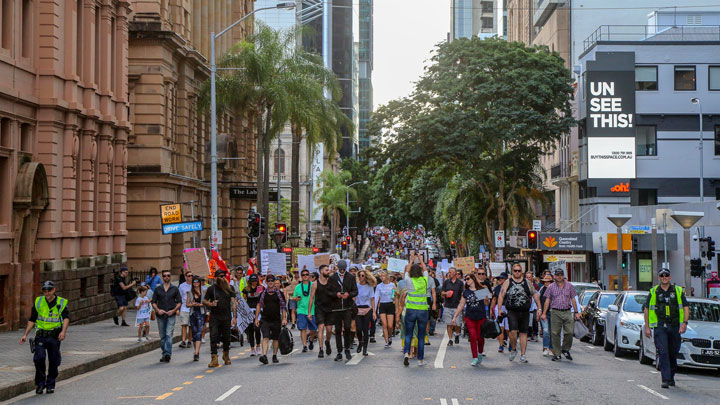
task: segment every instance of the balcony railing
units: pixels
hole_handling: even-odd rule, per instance
[[[551,166],[551,171],[550,169],[551,175],[551,179],[555,179],[561,177],[562,173],[562,167],[560,164],[556,164],[556,165]]]
[[[687,26],[677,25],[601,25],[587,38],[583,41],[584,50],[588,50],[597,43],[603,41],[720,41],[720,26],[712,26],[690,25]]]

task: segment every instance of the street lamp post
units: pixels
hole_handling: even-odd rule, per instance
[[[214,238],[218,229],[217,223],[218,211],[217,172],[217,126],[216,83],[216,70],[215,41],[240,23],[251,16],[260,11],[272,9],[288,9],[295,8],[296,4],[293,2],[282,2],[273,7],[265,7],[254,10],[241,18],[217,34],[210,32],[210,63],[211,89],[210,93],[211,101],[211,134],[210,138],[211,156],[210,168],[211,176],[211,233],[210,242],[211,248],[214,244]]]
[[[691,285],[690,262],[690,229],[704,216],[704,212],[695,212],[677,211],[670,215],[678,224],[682,226],[684,230],[683,234],[684,242],[684,269],[685,287],[688,295],[689,294]]]
[[[622,226],[633,217],[629,214],[617,214],[606,217],[617,227],[617,242],[616,246],[617,254],[617,290],[621,292],[624,288],[622,281],[622,255],[623,251],[622,244]]]
[[[697,104],[699,109],[699,153],[700,157],[699,164],[700,190],[700,201],[704,203],[704,169],[703,158],[704,160],[703,151],[704,147],[703,146],[703,120],[701,102],[700,98],[692,98],[691,101],[693,104]]]

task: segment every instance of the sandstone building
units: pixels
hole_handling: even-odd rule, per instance
[[[130,126],[128,111],[127,67],[129,2],[121,0],[0,0],[0,171],[0,330],[23,328],[42,280],[55,280],[59,295],[69,299],[74,322],[93,321],[107,316],[116,306],[108,292],[113,270],[125,262],[126,223],[125,206],[126,197],[127,143]]]

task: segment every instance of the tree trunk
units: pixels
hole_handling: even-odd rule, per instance
[[[330,240],[330,248],[329,252],[332,253],[336,253],[336,219],[337,213],[335,208],[332,208],[330,214],[331,221]]]
[[[300,175],[299,171],[300,151],[300,144],[302,137],[302,129],[296,125],[291,125],[292,141],[292,149],[291,153],[292,157],[291,178],[291,220],[290,229],[292,234],[299,234],[299,216],[300,206],[299,208],[300,188],[299,179]]]
[[[265,192],[264,171],[264,141],[265,135],[263,123],[263,116],[262,112],[258,112],[256,118],[257,131],[258,135],[257,142],[256,170],[257,184],[257,191],[258,189],[256,211],[262,215],[262,208],[264,205]],[[260,260],[259,249],[267,249],[267,239],[266,235],[261,235],[257,240],[257,249],[256,256],[258,259],[258,267],[260,264]]]

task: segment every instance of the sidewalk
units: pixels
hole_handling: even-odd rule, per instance
[[[115,326],[111,318],[96,323],[80,325],[71,325],[68,330],[66,339],[61,346],[62,362],[60,367],[58,380],[67,379],[134,356],[159,348],[160,344],[156,321],[151,321],[150,341],[137,342],[137,330],[134,326],[135,310],[128,310],[126,318],[131,327]],[[19,340],[24,330],[24,326],[22,331],[0,333],[0,347],[4,348],[0,357],[0,402],[34,389],[34,366],[28,343],[20,345]],[[180,327],[177,321],[174,334],[174,342],[180,342]],[[35,336],[32,331],[28,337]]]

